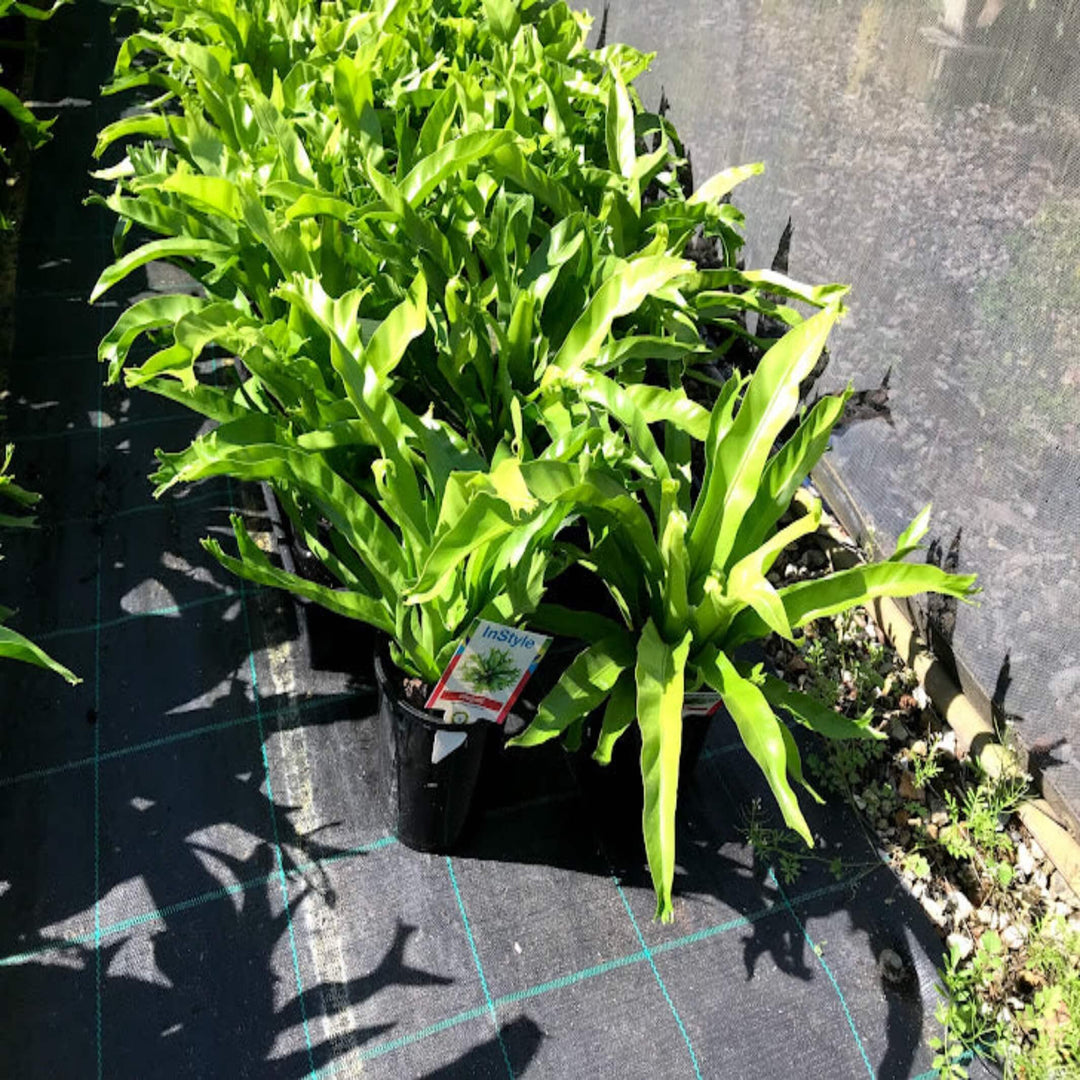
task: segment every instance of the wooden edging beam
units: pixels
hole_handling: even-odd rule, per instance
[[[958,743],[992,778],[1021,770],[1016,754],[998,740],[997,734],[952,679],[941,663],[931,654],[900,606],[892,599],[881,599],[869,606],[869,610],[877,623],[898,653],[912,669],[942,717],[956,734]],[[1025,799],[1016,812],[1036,841],[1075,893],[1080,896],[1080,844],[1056,817],[1044,798]]]
[[[994,779],[1003,773],[1023,771],[1015,753],[1001,743],[992,725],[982,716],[942,664],[934,656],[918,633],[906,611],[892,599],[880,599],[867,606],[867,610],[897,652],[913,671],[940,715],[956,734],[958,745]],[[1080,845],[1043,797],[1025,800],[1017,810],[1017,814],[1032,836],[1075,894],[1080,897]],[[862,560],[837,524],[825,521],[817,538],[837,569],[850,567]]]

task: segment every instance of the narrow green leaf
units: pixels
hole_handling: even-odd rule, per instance
[[[509,43],[515,38],[521,25],[521,18],[516,0],[483,0],[483,8],[487,19],[496,36],[504,42]]]
[[[407,202],[394,182],[370,162],[365,161],[366,174],[376,193],[393,215],[399,219],[408,238],[422,250],[437,258],[440,268],[449,276],[453,274],[453,256],[446,238],[427,220],[418,215]]]
[[[818,286],[808,286],[776,271],[768,270],[745,271],[732,268],[697,271],[686,283],[687,296],[705,291],[738,288],[763,292],[776,296],[799,300],[819,308],[831,303],[838,303],[851,287],[837,283],[830,283]]]
[[[510,532],[517,523],[509,506],[490,492],[476,491],[459,519],[436,539],[428,554],[415,585],[406,598],[408,604],[425,604],[440,596],[446,588],[451,577],[460,570],[466,559],[474,550]]]
[[[761,689],[766,699],[774,708],[783,710],[804,726],[830,739],[884,739],[884,733],[879,733],[869,726],[868,722],[849,718],[826,706],[811,696],[793,689],[784,681],[772,675],[765,675]]]
[[[636,163],[634,113],[627,89],[617,71],[612,69],[607,108],[605,135],[610,169],[626,179],[633,178]]]
[[[844,394],[822,398],[807,413],[790,439],[769,460],[763,472],[758,490],[742,521],[733,549],[733,558],[740,558],[761,544],[768,532],[787,510],[795,494],[825,452],[834,426],[842,415],[844,406],[851,393],[849,388]]]
[[[56,0],[53,4],[45,9],[29,4],[16,2],[12,6],[24,16],[35,21],[44,21],[50,19],[59,9],[73,0]]]
[[[642,735],[641,766],[644,796],[642,825],[647,855],[657,903],[655,918],[669,923],[674,917],[671,898],[675,864],[675,821],[682,734],[682,712],[684,700],[684,677],[691,636],[689,632],[674,647],[664,641],[651,618],[645,625],[638,646],[635,672],[638,720]]]
[[[417,142],[417,152],[422,159],[437,150],[446,140],[458,108],[459,98],[457,82],[448,80],[448,84],[428,112],[421,127]]]
[[[314,192],[305,192],[298,195],[288,206],[285,211],[286,220],[290,221],[311,217],[321,216],[335,219],[351,225],[356,224],[364,215],[364,210],[341,198]]]
[[[811,797],[814,801],[820,805],[824,804],[824,800],[805,778],[798,746],[790,730],[784,722],[778,718],[778,723],[785,747],[788,773],[792,780],[799,784]]]
[[[118,378],[131,347],[140,335],[151,330],[175,324],[184,315],[202,308],[208,303],[204,298],[182,295],[150,297],[137,302],[125,310],[102,340],[98,349],[98,360],[109,364],[108,381],[113,384]]]
[[[762,473],[777,437],[798,406],[799,385],[814,366],[840,310],[834,304],[787,333],[764,356],[750,381],[732,426],[718,444],[711,442],[705,448],[711,467],[708,486],[703,487],[688,540],[693,578],[700,578],[711,570],[725,572],[745,515],[760,490]]]
[[[900,561],[908,555],[919,548],[920,542],[925,536],[929,529],[932,505],[928,503],[911,522],[898,539],[894,552],[890,557],[888,561]]]
[[[816,580],[797,583],[779,590],[791,627],[796,629],[816,619],[827,617],[883,597],[907,597],[926,592],[936,592],[967,601],[978,591],[975,587],[975,575],[951,575],[932,565],[883,562],[841,571]],[[728,648],[765,635],[769,630],[753,611],[744,611],[734,619],[725,641]]]
[[[191,237],[173,237],[144,244],[125,255],[103,271],[96,284],[90,298],[92,304],[112,287],[138,268],[157,260],[177,258],[192,258],[217,266],[232,254],[231,249],[222,244]]]
[[[697,355],[704,357],[709,353],[708,347],[698,338],[692,341],[654,335],[632,335],[611,340],[603,346],[597,355],[596,366],[602,370],[614,369],[617,373],[621,366],[637,360],[653,361],[668,360],[683,360]]]
[[[777,591],[767,579],[766,575],[781,552],[794,541],[816,530],[820,524],[822,513],[821,501],[814,499],[811,510],[778,532],[765,543],[738,561],[730,571],[726,589],[728,596],[752,607],[773,631],[788,640],[792,640],[793,636],[784,605]]]
[[[76,685],[83,680],[50,656],[38,646],[21,634],[4,626],[0,626],[0,657],[11,659],[47,669],[61,676],[71,685]]]
[[[743,181],[764,172],[764,163],[754,163],[741,166],[731,167],[716,174],[701,184],[687,200],[687,204],[692,206],[704,203],[716,203]]]
[[[230,518],[237,541],[240,559],[226,555],[217,539],[203,539],[201,543],[204,549],[214,556],[225,568],[237,576],[267,586],[285,589],[341,615],[362,621],[392,635],[394,631],[394,623],[382,601],[354,590],[331,589],[273,566],[265,554],[251,538],[240,515],[232,514]]]
[[[625,429],[635,452],[651,466],[656,480],[662,481],[671,479],[666,457],[659,449],[651,432],[646,418],[636,406],[632,397],[616,382],[595,371],[576,380],[578,393],[582,400],[599,405],[612,415]]]
[[[578,654],[556,685],[542,701],[533,720],[521,734],[508,741],[507,745],[526,747],[538,745],[560,735],[578,718],[586,716],[602,703],[614,687],[620,675],[634,664],[634,650],[629,634],[621,633],[617,637],[607,638],[593,644]]]
[[[123,118],[107,125],[99,132],[93,154],[94,159],[99,159],[108,148],[119,139],[134,135],[139,135],[154,139],[167,139],[170,134],[170,126],[168,117],[158,113],[147,113]]]
[[[510,179],[545,205],[562,217],[568,217],[581,209],[579,202],[567,186],[530,162],[517,144],[509,143],[497,147],[491,154],[488,164],[494,174],[502,179]]]
[[[177,193],[200,207],[235,221],[242,221],[243,213],[242,200],[235,184],[223,177],[195,175],[189,172],[177,171],[167,176],[161,186],[161,190]]]
[[[601,765],[610,765],[614,745],[621,736],[633,723],[637,714],[636,684],[633,670],[626,669],[621,674],[612,691],[605,708],[601,729],[592,758]]]
[[[608,637],[616,637],[624,629],[618,622],[592,611],[580,611],[549,603],[542,603],[531,616],[530,623],[537,630],[557,637],[579,638],[586,641],[593,641]]]
[[[671,389],[646,384],[634,383],[623,388],[626,395],[649,424],[661,422],[670,424],[700,441],[707,439],[711,419],[709,411],[689,398],[683,388]]]
[[[686,515],[681,510],[671,509],[667,514],[660,541],[660,551],[665,573],[662,585],[662,625],[666,636],[671,640],[686,630],[690,619],[687,578],[688,560],[685,542],[687,523]],[[666,481],[664,487],[678,489],[679,485],[674,481]]]
[[[235,391],[201,384],[188,389],[171,377],[161,377],[139,382],[141,389],[181,404],[196,413],[222,424],[246,418],[251,414],[250,403],[237,404]]]
[[[423,333],[427,326],[427,280],[422,270],[415,277],[404,300],[392,310],[378,326],[364,350],[363,357],[379,379],[384,380],[392,373],[401,360],[410,342]]]
[[[479,132],[464,135],[444,143],[433,152],[416,163],[399,186],[404,199],[415,209],[447,178],[490,154],[494,149],[512,142],[515,137],[511,131]]]
[[[189,482],[213,476],[229,475],[242,480],[270,480],[302,491],[365,562],[386,595],[400,594],[408,563],[399,538],[361,494],[333,470],[322,455],[308,453],[276,441],[285,437],[271,417],[251,413],[242,419],[230,422],[195,440],[188,449],[178,454],[158,453],[162,465],[151,478],[157,485],[155,497],[179,482]]]
[[[583,478],[578,467],[562,462],[537,460],[523,463],[521,469],[530,490],[536,497],[547,503],[561,501],[581,509],[594,510],[605,518],[617,523],[633,547],[637,568],[651,580],[663,580],[663,568],[651,521],[639,502],[617,481],[594,470]]]
[[[813,840],[788,779],[788,754],[781,726],[762,691],[750,681],[740,676],[725,653],[710,650],[698,660],[698,668],[708,685],[720,695],[739,732],[741,739],[752,757],[761,769],[780,807],[785,823],[799,834],[809,846],[813,847]]]
[[[593,361],[616,319],[637,310],[644,300],[680,276],[693,271],[693,264],[687,260],[662,255],[643,258],[624,264],[602,284],[568,333],[555,357],[542,377],[541,386],[547,386],[574,371],[581,370]]]

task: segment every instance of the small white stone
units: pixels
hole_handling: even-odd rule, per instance
[[[940,927],[944,927],[947,923],[944,905],[940,902],[928,897],[924,897],[921,902],[924,910],[933,923]]]
[[[1026,844],[1022,842],[1017,845],[1016,854],[1016,872],[1023,878],[1029,878],[1035,871],[1036,864],[1032,853]]]
[[[1020,949],[1024,942],[1024,935],[1021,929],[1015,925],[1007,925],[1001,932],[1001,940],[1010,950],[1014,951]]]
[[[956,755],[957,740],[955,731],[950,729],[944,733],[937,746],[938,752],[941,756],[947,759],[955,759]]]
[[[929,704],[929,698],[924,688],[920,685],[916,684],[912,691],[912,696],[920,709],[925,709]]]
[[[884,948],[879,956],[878,963],[883,979],[891,983],[897,983],[903,981],[905,974],[905,967],[903,959],[893,949]]]
[[[972,939],[967,935],[959,933],[953,933],[947,936],[946,942],[950,950],[958,953],[960,959],[965,959],[972,953],[974,946]]]
[[[966,895],[961,890],[952,890],[947,897],[948,905],[952,912],[955,923],[959,924],[967,920],[973,913],[974,907]]]
[[[985,926],[992,927],[996,926],[996,914],[991,908],[985,907],[980,907],[976,913],[976,917],[979,923]]]
[[[513,948],[516,954],[520,955],[522,952],[522,948],[520,944],[516,940],[513,944]]]

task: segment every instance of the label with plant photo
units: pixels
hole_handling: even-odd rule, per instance
[[[718,694],[709,691],[688,692],[684,693],[683,717],[711,717],[722,708],[722,700]]]
[[[426,703],[427,709],[447,711],[453,723],[463,723],[479,718],[501,724],[551,641],[548,636],[479,619],[458,647]]]

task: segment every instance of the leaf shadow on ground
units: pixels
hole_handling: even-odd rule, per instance
[[[792,979],[824,988],[815,1009],[843,1027],[841,1012],[849,1009],[869,1048],[874,1075],[898,1080],[913,1075],[935,1001],[932,983],[944,956],[940,939],[919,905],[906,891],[846,806],[805,807],[823,860],[805,864],[795,880],[785,883],[777,879],[777,867],[753,853],[742,830],[748,806],[758,802],[766,819],[771,816],[772,797],[745,750],[731,743],[730,721],[718,715],[692,780],[683,784],[677,826],[676,921],[671,927],[652,923],[652,894],[640,831],[640,780],[632,754],[628,769],[614,775],[551,743],[537,750],[503,750],[480,795],[482,809],[462,848],[462,858],[540,865],[580,875],[614,878],[621,884],[651,950],[664,952],[722,932],[738,935],[742,962],[741,980],[733,970],[716,974],[716,1007],[737,1024],[743,985],[753,982],[765,964],[768,986],[773,968]],[[849,996],[841,1006],[829,984],[832,971]],[[781,990],[776,1010],[792,1009]],[[892,954],[900,958],[902,968],[893,967]],[[791,1001],[805,1000],[798,990]]]
[[[125,611],[119,604],[149,579],[175,597],[191,585],[187,563],[136,565],[144,546],[136,545],[126,565],[135,590],[105,588],[98,642],[100,709],[92,710],[95,674],[83,664],[86,681],[78,691],[40,685],[43,673],[22,672],[5,714],[0,812],[13,824],[4,847],[4,889],[0,891],[2,1035],[14,1071],[27,1075],[84,1076],[100,1030],[106,1074],[302,1076],[360,1052],[373,1040],[402,1034],[392,1014],[367,1023],[364,1005],[387,991],[422,994],[458,979],[414,961],[417,927],[399,917],[372,924],[386,938],[379,961],[363,972],[344,966],[341,978],[300,979],[314,930],[302,910],[317,898],[321,911],[340,903],[330,871],[338,863],[364,861],[369,849],[328,841],[338,821],[302,822],[305,810],[289,792],[284,755],[296,733],[347,724],[373,711],[368,682],[345,676],[330,680],[335,693],[272,693],[271,656],[295,641],[295,623],[262,619],[263,597],[215,596],[214,587],[235,588],[196,572],[210,600],[158,615]],[[514,1054],[523,1068],[539,1043],[538,1029],[523,1017],[515,1025]],[[372,790],[365,839],[385,837],[385,825]],[[171,642],[170,662],[154,662],[149,645]],[[13,770],[39,749],[39,769]],[[169,548],[195,561],[187,542]],[[26,736],[47,731],[51,745]]]

